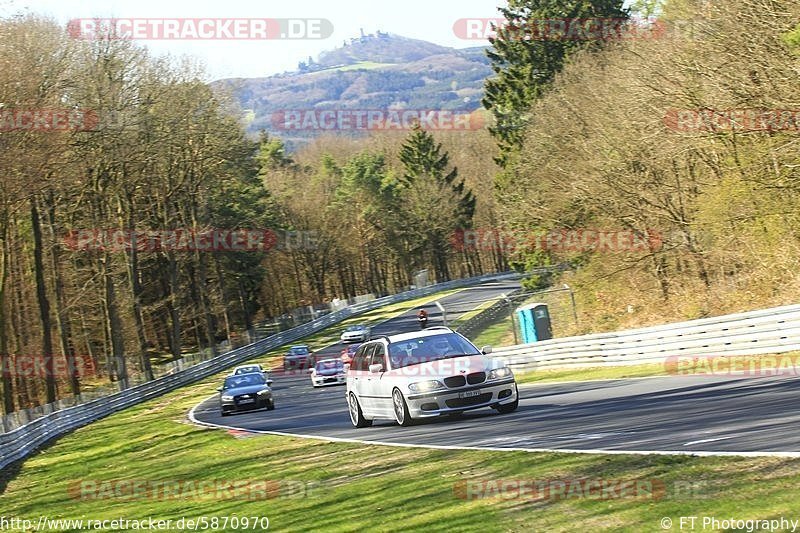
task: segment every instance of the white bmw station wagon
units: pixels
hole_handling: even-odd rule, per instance
[[[376,337],[359,347],[353,359],[346,378],[348,408],[353,425],[358,428],[371,426],[374,419],[393,419],[402,426],[411,425],[415,420],[443,415],[457,415],[467,410],[491,407],[501,413],[510,413],[518,407],[518,391],[512,371],[501,362],[488,357],[491,347],[479,350],[466,338],[446,327],[439,326],[416,332]]]

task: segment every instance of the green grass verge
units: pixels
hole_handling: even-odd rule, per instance
[[[619,379],[660,376],[668,375],[663,364],[650,364],[646,365],[608,367],[590,367],[567,369],[553,369],[522,373],[516,373],[517,381],[521,383],[529,383],[571,381]]]
[[[461,324],[462,324],[493,305],[499,301],[496,299],[492,299],[481,303],[478,307],[461,315],[455,320],[450,322],[449,326],[456,328]]]
[[[514,334],[511,328],[511,317],[507,317],[486,327],[472,339],[473,343],[480,347],[486,345],[490,345],[494,347],[509,346],[514,345]]]
[[[555,369],[546,369],[517,374],[518,383],[572,381],[618,379],[663,376],[687,376],[691,375],[706,376],[711,380],[715,377],[744,376],[772,376],[777,374],[777,368],[795,376],[800,366],[800,352],[789,352],[784,354],[726,357],[722,356],[709,358],[701,356],[694,358],[686,356],[668,365],[659,363],[624,366],[593,367]]]
[[[201,428],[185,423],[185,412],[212,391],[217,381],[209,379],[107,418],[72,433],[25,461],[18,472],[6,472],[8,484],[2,496],[4,516],[36,520],[40,517],[80,519],[151,518],[176,521],[183,517],[268,516],[271,528],[283,531],[484,531],[579,530],[658,531],[662,517],[705,516],[748,518],[791,517],[798,509],[796,489],[800,483],[800,460],[775,458],[702,458],[683,456],[654,456],[431,450],[339,443],[274,436],[236,438],[225,431]],[[573,492],[568,498],[537,500],[503,497],[464,499],[464,482],[577,480],[653,480],[664,489],[651,498],[647,493],[615,499],[598,499]],[[245,498],[199,496],[188,491],[186,483],[248,481],[293,482],[304,489],[269,494],[274,497],[249,501]],[[179,482],[181,489],[165,498],[146,491],[134,499],[109,491],[123,480],[145,482]],[[76,490],[80,483],[95,482],[99,492]]]

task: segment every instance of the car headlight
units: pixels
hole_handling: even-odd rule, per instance
[[[489,380],[500,379],[508,377],[513,375],[512,371],[507,367],[504,367],[496,369],[490,371],[488,377]]]
[[[233,396],[229,395],[224,395],[220,398],[224,401],[233,401]]]
[[[428,392],[436,390],[445,388],[443,384],[436,380],[429,380],[431,381],[426,381],[408,384],[408,388],[413,392]]]
[[[270,393],[270,389],[265,389],[258,391],[257,395],[265,395],[269,393]]]

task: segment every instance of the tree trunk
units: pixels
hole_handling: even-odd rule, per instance
[[[8,231],[7,227],[8,221],[7,211],[4,209],[0,223],[0,239],[2,242],[2,250],[0,250],[0,367],[2,370],[2,378],[4,414],[8,414],[14,411],[14,398],[13,393],[14,389],[11,368],[11,359],[8,353],[8,344],[6,318],[5,311],[6,307],[5,302],[9,263],[10,254],[8,240]]]
[[[80,395],[80,383],[79,372],[76,362],[74,344],[73,346],[70,321],[65,311],[66,306],[60,257],[60,248],[57,243],[58,235],[56,226],[55,201],[52,191],[48,194],[48,218],[51,241],[51,266],[53,274],[55,291],[55,311],[62,352],[67,362],[71,392],[75,396]]]
[[[42,328],[42,342],[45,371],[46,395],[46,403],[52,403],[56,401],[56,382],[54,372],[54,357],[51,332],[50,305],[45,284],[42,247],[43,247],[40,220],[35,196],[30,198],[30,211],[34,244],[34,268],[36,283],[36,290]]]
[[[211,350],[212,356],[216,357],[218,354],[215,335],[216,328],[214,318],[211,312],[208,294],[209,289],[207,261],[208,253],[197,251],[196,255],[198,263],[197,274],[191,281],[195,286],[194,290],[198,293],[201,312],[203,314],[205,329],[207,343]]]
[[[145,326],[141,304],[143,292],[139,276],[138,249],[135,241],[131,243],[128,255],[128,272],[132,297],[133,314],[139,350],[140,364],[146,381],[152,381],[154,377],[146,339],[144,334]],[[130,229],[135,232],[135,225],[134,210],[131,205],[128,224]]]
[[[107,327],[110,337],[114,365],[119,383],[120,391],[129,388],[129,381],[127,369],[127,365],[124,352],[124,341],[122,337],[122,327],[116,300],[116,289],[114,285],[114,281],[108,265],[109,259],[107,254],[103,261],[103,275],[105,287],[105,301],[106,315],[108,319]]]
[[[167,305],[169,311],[171,328],[170,335],[170,345],[173,357],[176,360],[181,357],[181,327],[180,314],[178,308],[179,282],[177,264],[173,251],[168,251],[168,268],[169,290]]]
[[[223,312],[223,319],[225,327],[226,338],[230,344],[232,332],[229,309],[227,303],[227,293],[223,270],[220,262],[218,258],[215,258],[215,266],[220,294],[220,298]]]

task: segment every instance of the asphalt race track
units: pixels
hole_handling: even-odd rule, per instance
[[[497,299],[501,294],[510,292],[521,288],[518,281],[489,283],[460,291],[452,295],[439,299],[440,303],[444,306],[447,313],[447,320],[451,321],[479,306],[482,301]],[[373,326],[371,330],[371,335],[391,334],[419,330],[416,315],[420,309],[425,309],[428,314],[428,327],[444,325],[442,314],[438,307],[431,303],[426,305],[417,307],[397,317]],[[338,355],[344,347],[345,343],[339,343],[314,351],[315,355]]]
[[[795,408],[800,389],[800,377],[735,378],[731,377],[684,376],[520,386],[520,408],[512,414],[500,415],[490,409],[466,412],[461,419],[439,418],[403,429],[390,420],[376,420],[372,428],[356,429],[350,424],[343,385],[313,389],[309,377],[274,375],[275,410],[240,414],[223,418],[219,414],[216,395],[197,406],[192,414],[198,422],[259,432],[276,432],[329,438],[409,445],[470,447],[504,449],[602,450],[616,452],[703,452],[744,453],[800,452],[800,414]],[[460,302],[475,301],[476,291],[483,296],[509,291],[509,284],[467,290],[442,301],[455,310]],[[375,334],[416,329],[415,310],[375,328]],[[428,309],[432,319],[428,324],[437,325],[433,310]]]

